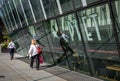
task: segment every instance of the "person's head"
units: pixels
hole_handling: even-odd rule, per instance
[[[62,35],[62,32],[61,31],[57,31],[57,35],[60,36]]]
[[[13,42],[15,40],[12,39],[9,41]]]
[[[32,39],[31,42],[31,44],[35,45],[37,42],[35,39]]]

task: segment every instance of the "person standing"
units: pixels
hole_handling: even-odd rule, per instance
[[[14,57],[15,48],[16,48],[14,43],[12,39],[11,38],[11,42],[9,42],[8,46],[7,46],[9,50],[10,58],[12,61]]]
[[[38,45],[36,40],[34,38],[33,40],[32,38],[31,43],[28,53],[31,60],[30,65],[31,68],[33,68],[34,61],[36,58],[36,70],[39,70],[40,63],[39,60],[40,54],[38,54],[37,47],[40,45]]]

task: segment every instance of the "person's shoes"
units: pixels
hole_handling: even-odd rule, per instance
[[[33,68],[33,66],[30,66],[30,68]]]
[[[39,68],[36,68],[36,70],[39,70]]]
[[[12,60],[13,60],[13,58],[9,59]]]
[[[74,51],[70,53],[72,54],[76,53],[74,52]]]

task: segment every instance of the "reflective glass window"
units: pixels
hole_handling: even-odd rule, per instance
[[[80,29],[79,29],[75,14],[69,14],[69,15],[62,17],[58,18],[57,21],[59,29],[65,34],[69,37],[69,43],[70,47],[76,52],[74,54],[69,56],[70,52],[67,53],[69,57],[68,59],[70,64],[70,67],[74,70],[84,71],[88,73],[89,75],[89,68],[88,64],[84,50],[83,44],[81,40],[82,38],[81,39]],[[57,52],[61,52],[62,50],[59,49],[61,48],[60,46]],[[61,65],[65,65],[63,64],[65,63],[61,64]],[[57,24],[55,24],[54,27],[56,27],[55,25]],[[79,64],[79,66],[76,65]],[[60,40],[55,40],[58,41]],[[52,28],[54,29],[56,28]]]
[[[20,22],[15,8],[15,5],[14,5],[12,0],[10,0],[10,5],[12,10],[11,10],[15,20],[15,24],[16,23],[19,28],[20,26]]]
[[[13,15],[10,9],[8,2],[5,4],[5,5],[7,12],[8,10],[9,17],[12,23],[13,27],[14,30],[16,28],[16,24],[14,20]]]
[[[57,5],[56,0],[42,0],[43,4],[47,17],[52,17],[58,14],[59,14],[58,8]]]
[[[27,19],[30,24],[34,23],[33,15],[32,14],[29,3],[28,4],[28,0],[22,0],[22,2],[26,16],[27,16]]]
[[[33,26],[30,26],[32,27],[28,30],[32,32],[28,34],[31,36],[32,36],[36,35],[38,40],[37,41],[40,45],[41,46],[43,51],[43,55],[45,59],[45,61],[51,64],[55,63],[53,61],[53,56],[52,58],[53,54],[52,52],[53,48],[52,39],[50,38],[51,32],[49,29],[50,29],[50,24],[47,23],[43,24],[45,23],[40,23],[38,24],[37,24]]]
[[[43,12],[41,7],[40,0],[30,0],[32,6],[35,16],[36,20],[39,21],[43,20],[44,18]]]
[[[25,20],[24,13],[20,4],[20,0],[14,0],[16,5],[19,16],[23,26],[25,26],[23,27],[27,26],[27,24]]]
[[[0,14],[1,12],[1,17],[6,27],[8,32],[10,31],[10,27],[9,29],[10,25],[10,24],[7,20],[5,11],[2,5],[1,10]]]
[[[86,0],[87,4],[88,4],[99,1],[101,0]],[[85,0],[81,0],[83,1]]]
[[[117,18],[115,19],[118,19],[119,24],[120,22],[120,14],[119,16],[120,12],[120,1],[118,0],[116,0],[115,3],[115,5],[117,13]]]
[[[115,25],[117,29],[117,32],[119,40],[120,40],[120,0],[114,0],[116,1],[112,2],[113,5],[112,6],[115,18],[114,16],[115,19],[114,20]],[[120,59],[120,54],[119,57]],[[119,43],[120,45],[120,42]]]
[[[82,0],[73,0],[76,8],[84,6],[82,4]]]
[[[94,71],[92,72],[96,73],[97,76],[108,76],[107,73],[106,67],[111,64],[116,60],[117,61],[119,59],[118,56],[116,44],[115,37],[113,33],[114,33],[113,31],[113,27],[111,23],[112,23],[110,16],[110,10],[108,4],[102,4],[104,5],[100,5],[95,7],[95,6],[91,8],[81,11],[78,13],[79,17],[80,24],[81,30],[83,34],[84,39],[87,53],[91,60],[90,63],[93,64],[94,64],[94,69],[93,67]]]
[[[62,6],[62,11],[64,12],[68,11],[73,10],[73,5],[72,0],[60,0],[61,8]]]

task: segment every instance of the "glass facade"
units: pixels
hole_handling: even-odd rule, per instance
[[[0,9],[2,13],[2,19],[10,36],[14,39],[18,46],[17,48],[17,52],[22,55],[25,56],[27,55],[31,40],[33,36],[37,36],[39,39],[38,41],[41,45],[43,49],[43,55],[45,59],[45,62],[52,64],[56,64],[61,67],[65,68],[88,75],[107,80],[118,80],[120,75],[118,71],[109,69],[111,67],[109,66],[120,68],[120,33],[120,15],[119,17],[120,11],[120,0],[66,0],[6,0],[2,5]],[[59,29],[60,30],[71,38],[70,39],[69,43],[75,52],[72,56],[68,51],[67,55],[66,59],[65,59],[59,63],[55,62],[62,56],[63,52],[59,43],[59,39],[56,33]]]

